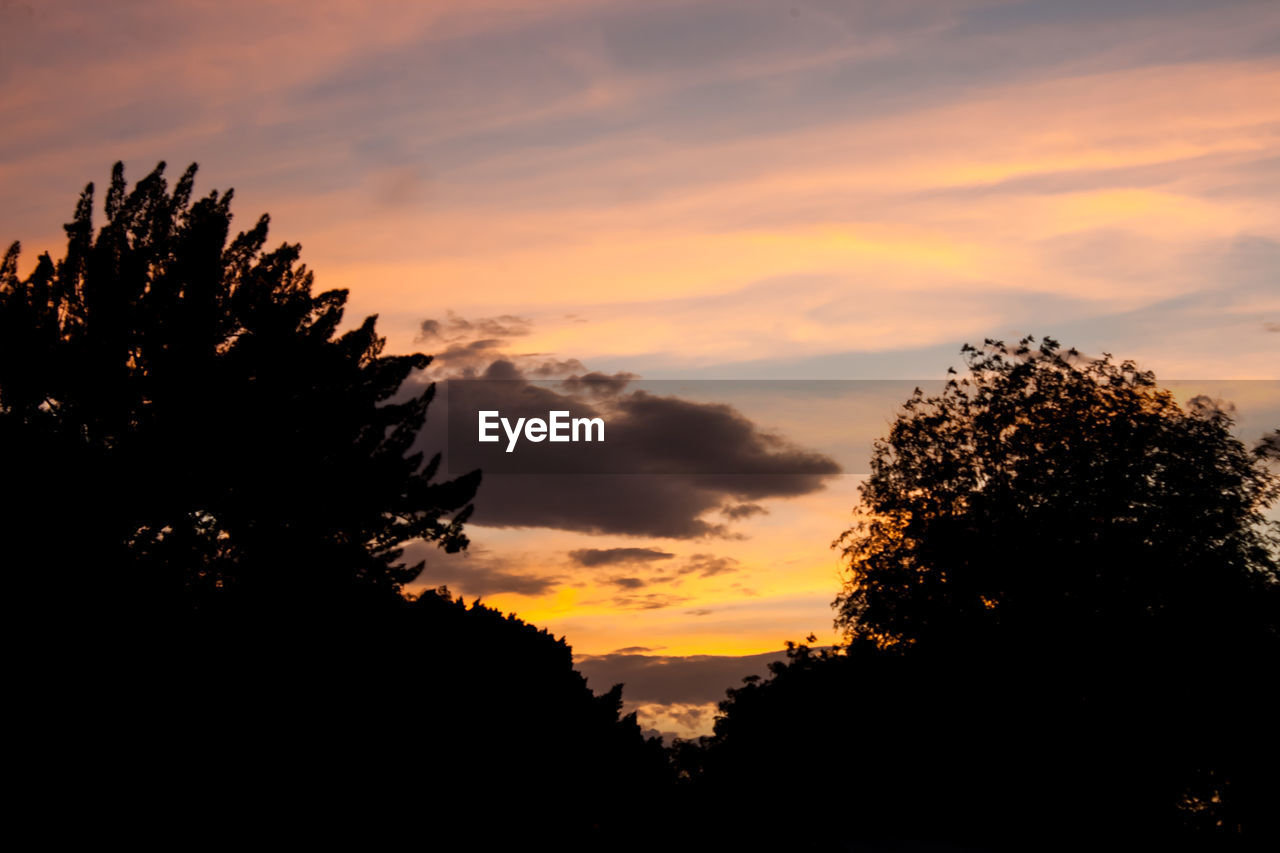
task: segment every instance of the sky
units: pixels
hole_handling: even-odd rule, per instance
[[[833,540],[849,525],[872,439],[886,428],[914,381],[941,378],[965,342],[1049,335],[1086,353],[1130,358],[1192,394],[1207,386],[1238,404],[1245,439],[1280,421],[1280,3],[1270,2],[911,2],[480,0],[461,2],[0,2],[0,241],[21,240],[25,272],[41,250],[62,251],[61,227],[85,182],[104,184],[116,159],[134,181],[165,160],[172,176],[198,162],[197,192],[233,187],[241,227],[270,212],[273,240],[299,242],[320,289],[349,288],[349,322],[376,313],[390,352],[433,352],[430,379],[482,375],[496,364],[518,381],[595,372],[622,382],[612,393],[683,399],[653,417],[704,417],[710,435],[732,436],[743,465],[782,458],[786,474],[746,486],[676,477],[568,478],[532,495],[509,476],[485,478],[465,556],[410,547],[429,561],[419,589],[442,584],[564,635],[597,690],[619,680],[646,727],[680,735],[706,733],[722,691],[777,658],[785,640],[836,641],[831,605],[843,578]]]

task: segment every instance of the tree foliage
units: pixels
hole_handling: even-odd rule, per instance
[[[25,561],[54,597],[115,588],[129,601],[200,608],[216,601],[320,597],[335,601],[399,590],[422,566],[401,564],[402,543],[420,537],[452,551],[466,546],[463,525],[480,475],[432,483],[439,460],[407,453],[432,398],[432,387],[407,398],[395,396],[411,371],[428,365],[426,355],[387,356],[372,317],[340,334],[347,291],[313,292],[313,274],[299,263],[300,246],[286,243],[267,250],[268,217],[231,237],[231,190],[193,200],[196,166],[192,165],[169,191],[161,164],[129,191],[118,162],[105,195],[105,223],[94,233],[92,183],[83,192],[67,230],[67,253],[58,261],[43,253],[27,277],[18,277],[19,244],[11,245],[0,267],[0,439],[9,490],[21,499],[5,520],[8,546],[30,545]],[[107,566],[112,583],[91,582]]]
[[[668,767],[659,741],[645,741],[633,715],[621,715],[621,686],[596,697],[575,669],[568,644],[510,615],[436,591],[413,597],[403,588],[422,568],[403,559],[404,543],[424,539],[452,552],[468,545],[464,529],[480,472],[441,483],[435,479],[440,461],[410,451],[433,394],[405,382],[427,355],[386,356],[373,317],[341,332],[346,291],[315,292],[296,244],[266,248],[268,218],[231,237],[230,191],[193,200],[194,165],[169,189],[161,165],[130,190],[117,163],[105,199],[105,223],[94,231],[92,184],[81,194],[60,261],[43,254],[22,278],[16,243],[0,265],[0,463],[9,506],[0,516],[0,546],[11,608],[28,610],[14,658],[22,743],[33,753],[18,774],[61,814],[73,798],[82,827],[161,838],[172,821],[185,833],[300,837],[347,832],[366,847],[374,838],[482,848],[514,844],[542,822],[554,821],[561,849],[594,846],[622,826],[637,827],[637,796],[662,787]]]
[[[1232,434],[1230,411],[1205,397],[1194,398],[1184,410],[1150,373],[1111,358],[1087,359],[1047,338],[1038,345],[1029,337],[1013,347],[991,340],[981,349],[965,346],[968,375],[951,379],[936,397],[916,391],[874,452],[856,524],[837,541],[848,563],[849,577],[837,604],[839,622],[851,636],[890,645],[935,645],[991,636],[1005,643],[1095,640],[1105,645],[1138,638],[1234,636],[1241,631],[1276,631],[1278,526],[1264,514],[1280,493],[1280,481],[1272,468],[1274,435],[1252,452]]]
[[[1276,431],[1251,450],[1233,436],[1228,408],[1202,398],[1183,408],[1132,362],[1084,358],[1054,341],[1026,339],[1011,347],[997,341],[963,349],[969,368],[933,397],[916,391],[875,449],[856,524],[836,541],[850,565],[848,580],[835,605],[848,643],[832,653],[797,646],[762,679],[729,691],[711,740],[677,750],[676,758],[706,812],[730,816],[741,801],[781,779],[804,789],[800,823],[736,826],[740,842],[769,837],[775,846],[822,848],[913,838],[984,849],[1071,848],[1113,842],[1122,846],[1168,846],[1228,839],[1266,846],[1278,839],[1280,736],[1272,722],[1274,672],[1280,671],[1277,532],[1265,513],[1277,496]]]

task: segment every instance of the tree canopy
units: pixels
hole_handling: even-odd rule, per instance
[[[429,364],[426,355],[386,356],[372,317],[339,334],[347,291],[313,292],[313,274],[299,263],[300,246],[286,243],[267,250],[268,216],[231,237],[231,190],[193,200],[195,164],[168,190],[162,163],[130,190],[117,162],[104,201],[105,222],[94,234],[94,185],[87,185],[66,228],[67,250],[59,261],[43,253],[25,279],[18,276],[19,245],[13,243],[0,266],[0,438],[8,488],[19,500],[5,519],[5,539],[12,554],[25,545],[27,569],[53,598],[120,590],[123,599],[172,607],[206,607],[228,601],[324,598],[333,603],[397,591],[422,568],[400,562],[404,542],[424,538],[452,551],[467,545],[463,527],[480,474],[433,483],[438,462],[408,452],[433,396],[431,386],[412,396],[397,395],[410,372]]]
[[[858,522],[836,541],[848,562],[849,578],[837,602],[839,623],[852,637],[901,646],[949,644],[986,637],[1005,643],[1095,642],[1113,647],[1117,642],[1236,636],[1242,631],[1276,632],[1278,526],[1264,514],[1280,493],[1275,470],[1275,433],[1252,451],[1232,434],[1230,410],[1202,396],[1183,407],[1133,362],[1085,358],[1047,338],[1038,344],[1029,337],[1014,346],[988,340],[983,348],[965,347],[968,374],[951,378],[941,394],[926,397],[918,388],[884,438],[875,445],[870,476],[862,487]]]

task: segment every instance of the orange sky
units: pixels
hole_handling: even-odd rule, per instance
[[[420,350],[423,319],[518,316],[528,324],[502,351],[578,360],[587,368],[657,378],[908,378],[940,376],[965,341],[1049,334],[1086,352],[1132,357],[1164,378],[1277,379],[1280,348],[1280,7],[1274,3],[848,2],[569,2],[361,3],[347,2],[99,3],[16,0],[0,4],[0,238],[22,240],[27,268],[40,250],[60,251],[61,227],[85,181],[104,181],[118,158],[136,180],[163,158],[174,171],[198,161],[200,189],[234,187],[240,225],[269,210],[274,239],[300,242],[321,288],[349,287],[352,318],[375,312],[392,351]],[[861,462],[842,435],[849,418],[885,425],[894,411],[833,401],[798,410],[765,403],[746,415],[837,458],[847,471],[818,492],[774,501],[733,529],[743,538],[689,540],[587,534],[547,528],[473,527],[474,553],[457,565],[430,555],[451,586],[565,635],[580,654],[640,646],[667,655],[764,653],[812,631],[828,642],[840,564],[828,545],[850,521]],[[627,599],[617,581],[636,566],[587,569],[566,558],[574,548],[660,549],[671,567],[713,557],[732,570],[688,574]],[[535,594],[465,581],[470,564],[503,576],[556,578]],[[1273,412],[1274,384],[1247,391]]]

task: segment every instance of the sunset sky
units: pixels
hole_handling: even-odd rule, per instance
[[[917,2],[486,0],[459,2],[0,2],[0,242],[22,241],[24,274],[41,251],[63,251],[62,225],[86,182],[104,186],[116,159],[136,181],[164,159],[172,177],[198,162],[197,193],[233,187],[239,226],[270,212],[273,241],[299,242],[320,289],[350,288],[349,323],[376,312],[390,352],[435,352],[430,380],[483,372],[498,361],[525,377],[600,373],[689,383],[652,386],[704,414],[725,402],[721,426],[783,437],[786,450],[830,459],[833,470],[752,491],[621,478],[604,495],[576,502],[569,490],[522,497],[498,477],[481,485],[468,555],[410,548],[429,560],[422,587],[442,584],[566,636],[596,690],[620,679],[646,727],[684,735],[707,732],[716,698],[792,640],[835,641],[830,603],[841,588],[840,556],[828,546],[849,523],[870,446],[916,381],[941,377],[966,341],[1048,334],[1086,353],[1132,358],[1189,394],[1207,390],[1236,402],[1247,441],[1280,420],[1280,4],[1273,2]],[[781,380],[882,380],[862,383],[766,383]]]

